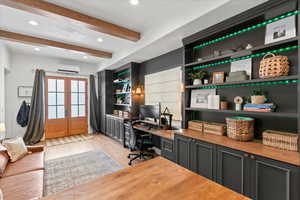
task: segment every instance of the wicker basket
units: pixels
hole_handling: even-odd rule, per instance
[[[289,64],[288,57],[286,56],[275,56],[274,54],[270,53],[264,56],[260,63],[259,76],[261,78],[270,78],[275,77],[284,76],[288,75],[289,71]],[[270,55],[273,57],[266,58],[266,57]]]
[[[286,150],[294,151],[298,151],[298,135],[296,134],[284,132],[269,130],[267,130],[263,132],[263,144],[265,145],[274,147]]]
[[[229,138],[240,141],[248,141],[253,139],[254,135],[254,119],[252,118],[245,117],[241,117],[235,116],[237,117],[230,117],[226,118],[227,126],[227,134]]]

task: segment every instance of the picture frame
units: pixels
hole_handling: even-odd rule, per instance
[[[213,84],[218,83],[224,83],[225,77],[225,72],[213,72],[212,78],[212,82]]]
[[[217,94],[216,93],[216,89],[210,89],[206,90],[196,89],[191,91],[191,98],[190,107],[195,108],[208,108],[208,96]]]
[[[252,78],[252,58],[250,58],[248,59],[236,61],[231,63],[230,70],[230,72],[245,71],[246,71],[247,75],[249,76],[249,80],[253,79]]]
[[[32,97],[33,87],[31,86],[19,86],[18,89],[18,97],[28,98]]]
[[[266,27],[265,44],[268,44],[284,40],[291,38],[296,37],[296,20],[295,16],[291,16],[286,18],[285,18],[267,25]]]

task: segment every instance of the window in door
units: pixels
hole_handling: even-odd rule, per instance
[[[85,117],[86,115],[86,81],[78,80],[71,80],[71,116],[72,118],[79,117]]]
[[[65,118],[65,81],[61,79],[48,79],[48,119],[56,119]]]

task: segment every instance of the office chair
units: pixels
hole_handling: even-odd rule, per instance
[[[133,127],[134,121],[133,123],[129,123],[129,129],[130,133],[129,140],[129,147],[131,151],[135,151],[136,150],[139,152],[137,153],[132,153],[128,154],[128,157],[130,160],[128,164],[128,165],[132,165],[132,162],[137,159],[146,159],[146,157],[148,157],[153,158],[154,156],[152,152],[149,149],[153,147],[154,145],[152,144],[151,135],[149,134],[141,134],[137,132],[139,131],[134,130]]]

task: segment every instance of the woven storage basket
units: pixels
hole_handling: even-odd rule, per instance
[[[263,132],[263,144],[265,145],[274,147],[286,150],[294,151],[298,151],[298,135],[296,134],[284,132],[277,131],[271,130],[267,130]]]
[[[254,135],[254,120],[253,118],[245,117],[241,117],[238,116],[234,117],[230,117],[226,118],[227,126],[227,134],[229,138],[240,141],[248,141],[253,139]]]
[[[275,77],[284,76],[288,75],[289,71],[289,64],[288,57],[286,56],[275,56],[274,54],[270,53],[264,56],[260,63],[259,76],[261,78],[270,78]],[[273,57],[266,58],[266,57],[270,55]]]

